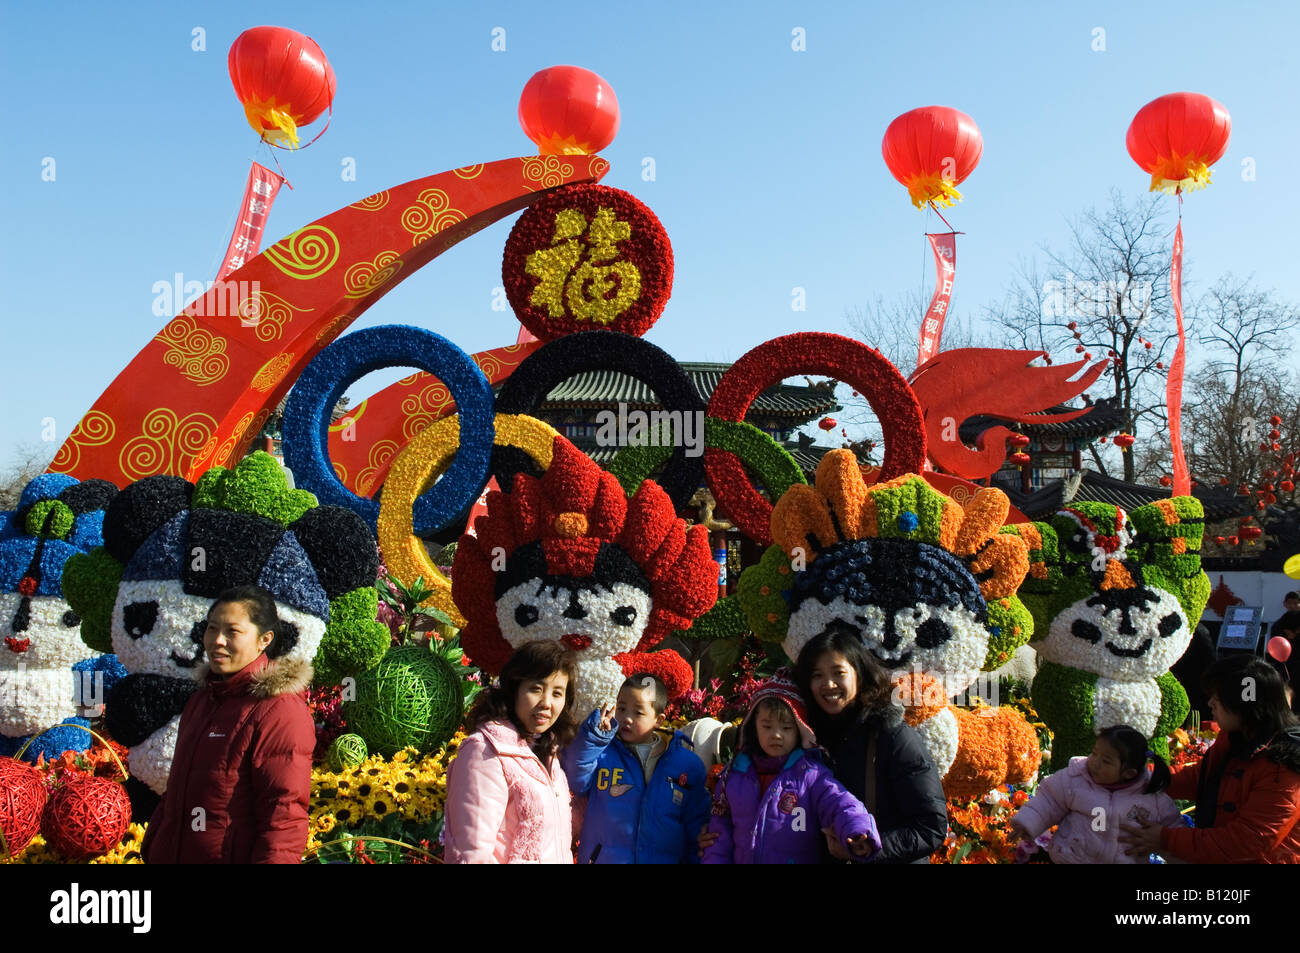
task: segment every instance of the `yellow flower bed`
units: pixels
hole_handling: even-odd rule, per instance
[[[42,836],[38,834],[20,854],[12,858],[0,859],[0,863],[21,864],[66,864],[77,863],[100,864],[141,864],[140,848],[144,836],[146,825],[132,823],[122,841],[110,852],[86,861],[70,861],[46,845]]]

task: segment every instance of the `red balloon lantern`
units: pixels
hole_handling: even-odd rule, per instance
[[[48,844],[68,859],[83,859],[104,854],[117,845],[129,827],[131,816],[131,805],[124,786],[108,777],[84,776],[70,781],[54,791],[45,805],[41,820],[41,830]]]
[[[837,425],[837,421],[832,417],[825,417],[819,421],[818,425],[821,430],[828,431],[833,430]]]
[[[1018,433],[1014,433],[1007,438],[1007,443],[1018,448],[1028,446],[1032,439],[1027,435]]]
[[[1284,637],[1280,636],[1276,636],[1271,638],[1267,644],[1267,651],[1269,655],[1278,661],[1284,663],[1289,659],[1292,648],[1291,643]]]
[[[1227,108],[1210,97],[1195,93],[1179,92],[1159,97],[1140,109],[1127,130],[1126,143],[1129,154],[1140,167],[1152,176],[1150,189],[1172,193],[1200,189],[1210,184],[1210,167],[1225,154],[1230,137],[1231,123]]]
[[[562,65],[542,70],[533,75],[524,87],[518,106],[518,117],[524,132],[537,145],[541,155],[584,155],[597,153],[612,142],[619,128],[620,116],[617,99],[611,85],[599,75],[581,67]]]
[[[1021,452],[1017,452],[1010,455],[1008,458],[1010,462],[1022,468],[1030,464],[1032,458],[1028,454]]]
[[[261,26],[246,30],[235,39],[228,54],[228,67],[232,83],[251,127],[271,144],[291,148],[298,147],[298,127],[311,123],[331,107],[336,90],[336,79],[330,63],[314,40],[300,33],[283,27]]]
[[[929,203],[949,207],[962,197],[955,187],[965,180],[976,168],[982,155],[983,143],[979,129],[971,116],[950,107],[929,106],[912,110],[895,118],[886,130],[882,143],[882,156],[892,175],[908,189],[913,205],[919,209]]]
[[[1135,436],[1125,433],[1119,433],[1113,439],[1115,445],[1120,447],[1123,451],[1135,444]]]
[[[32,766],[13,758],[3,757],[0,761],[0,830],[9,856],[23,851],[39,831],[42,812],[47,800],[47,792],[41,773]],[[4,856],[5,850],[0,850],[0,856]]]
[[[1257,539],[1262,535],[1263,531],[1261,527],[1254,525],[1242,527],[1239,532],[1241,537],[1247,540],[1253,540]]]

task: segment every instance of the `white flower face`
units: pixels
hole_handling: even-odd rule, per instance
[[[1185,651],[1190,641],[1191,632],[1179,603],[1173,595],[1162,590],[1140,587],[1126,590],[1104,590],[1076,603],[1053,619],[1047,639],[1036,645],[1041,656],[1051,662],[1096,673],[1104,677],[1123,681],[1155,677],[1168,669]]]
[[[918,669],[942,679],[952,694],[960,693],[977,678],[988,651],[988,632],[972,612],[962,607],[935,606],[923,603],[897,610],[891,619],[881,607],[873,605],[861,606],[841,596],[824,605],[818,599],[808,599],[792,614],[787,637],[782,646],[793,660],[803,645],[833,622],[843,622],[858,630],[866,646],[883,666],[897,674]]]
[[[0,671],[16,671],[20,669],[67,669],[71,680],[70,667],[76,662],[96,655],[80,639],[80,621],[67,602],[56,596],[36,596],[27,600],[27,615],[24,629],[20,620],[24,599],[18,592],[0,594]]]
[[[77,714],[74,696],[76,674],[69,668],[20,668],[16,669],[0,669],[0,735],[15,738],[37,734]]]
[[[180,716],[178,715],[152,734],[140,745],[133,747],[129,750],[127,767],[131,774],[161,796],[165,793],[179,731]]]
[[[114,652],[130,673],[149,673],[176,678],[195,678],[204,657],[202,637],[212,599],[184,593],[181,581],[150,581],[122,582],[113,611],[111,634]]]
[[[652,605],[649,593],[628,583],[614,583],[612,590],[545,588],[539,580],[533,579],[519,584],[506,591],[496,602],[498,622],[503,636],[513,648],[533,640],[562,641],[577,654],[579,661],[604,658],[634,649],[644,635]]]
[[[290,607],[277,601],[276,606],[277,614],[281,620],[294,624],[298,632],[298,640],[294,647],[281,658],[287,660],[309,662],[313,659],[323,638],[326,628],[326,622],[315,616]]]

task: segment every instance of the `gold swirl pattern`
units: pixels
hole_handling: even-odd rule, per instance
[[[336,339],[353,319],[352,315],[341,315],[331,321],[317,332],[316,343],[321,347],[325,347]]]
[[[406,442],[412,440],[415,436],[441,417],[453,401],[449,388],[439,380],[429,375],[429,383],[417,394],[408,396],[402,401],[401,409],[404,416],[403,425],[403,436]]]
[[[401,446],[394,440],[381,440],[371,447],[368,457],[368,466],[358,473],[356,484],[356,491],[358,495],[369,497],[372,491],[375,480],[379,472],[398,451]]]
[[[226,340],[199,326],[194,318],[183,314],[173,318],[154,339],[166,347],[163,363],[168,366],[178,367],[183,377],[200,386],[206,386],[220,381],[229,370],[229,359],[226,353]]]
[[[371,262],[357,262],[348,268],[344,275],[345,298],[359,298],[367,296],[381,287],[389,281],[401,270],[403,263],[397,251],[383,251]]]
[[[253,390],[264,393],[275,387],[286,375],[292,365],[295,355],[291,351],[277,355],[263,365],[253,378],[250,385]]]
[[[470,180],[478,177],[482,172],[485,167],[484,163],[480,163],[453,170],[454,174],[461,179]]]
[[[292,321],[295,313],[306,313],[316,310],[312,308],[301,308],[294,306],[284,298],[269,292],[258,291],[238,303],[238,315],[242,325],[255,327],[255,336],[263,342],[270,342],[280,338],[286,324]]]
[[[337,462],[331,461],[331,464],[334,472],[338,479],[345,485],[347,484],[347,472],[346,467],[342,464]]]
[[[250,411],[238,422],[230,436],[222,445],[211,465],[225,465],[228,461],[242,457],[241,445],[246,445],[260,432],[266,421],[270,416],[271,410],[264,410],[256,414]]]
[[[540,183],[544,188],[553,188],[562,184],[565,178],[572,175],[575,167],[569,162],[565,162],[558,156],[525,157],[522,161],[522,173],[525,181]]]
[[[395,386],[406,387],[413,385],[424,376],[427,376],[427,372],[418,371],[399,380]]]
[[[608,171],[610,164],[607,160],[597,158],[589,162],[589,171],[592,176],[598,178]]]
[[[401,222],[403,229],[412,235],[413,246],[441,231],[466,219],[466,213],[451,206],[451,201],[445,190],[433,188],[422,192],[414,205],[410,206],[402,213]]]
[[[389,201],[389,193],[387,189],[352,204],[348,207],[366,211],[377,211],[385,207]]]
[[[49,467],[51,472],[62,473],[69,473],[75,470],[80,461],[82,447],[100,446],[111,442],[116,431],[116,426],[111,416],[101,411],[92,409],[84,415],[59,450]]]
[[[118,462],[121,472],[132,481],[159,474],[179,474],[179,466],[186,458],[195,456],[209,443],[217,427],[217,421],[208,414],[196,412],[181,418],[170,408],[157,408],[144,417],[141,433],[126,443],[120,452]]]
[[[298,230],[266,250],[264,254],[278,270],[291,278],[302,280],[311,280],[322,276],[332,268],[339,258],[341,246],[337,236],[329,229],[317,223]]]

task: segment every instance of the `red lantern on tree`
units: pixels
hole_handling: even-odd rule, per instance
[[[1030,464],[1031,460],[1030,455],[1023,452],[1017,452],[1010,455],[1008,459],[1013,464],[1022,468]]]
[[[1263,532],[1262,528],[1258,526],[1253,525],[1240,528],[1240,536],[1247,540],[1254,540],[1260,537]]]
[[[1170,487],[1173,481],[1172,477],[1166,474],[1160,478],[1159,483],[1163,486]]]
[[[538,147],[540,155],[587,155],[597,153],[612,142],[619,128],[620,114],[617,98],[611,85],[595,72],[576,66],[560,65],[541,70],[529,79],[522,92],[518,108],[518,118],[524,132]]]
[[[1231,123],[1227,108],[1210,97],[1195,93],[1179,92],[1159,97],[1141,108],[1133,119],[1126,136],[1127,150],[1135,162],[1152,176],[1150,189],[1172,193],[1200,189],[1210,184],[1210,167],[1224,155],[1229,142]]]
[[[928,204],[949,207],[962,197],[955,187],[961,183],[974,171],[982,156],[983,144],[979,128],[970,116],[951,107],[929,106],[912,110],[897,117],[889,124],[882,141],[882,155],[891,174],[907,188],[913,204],[918,210]]]
[[[1125,433],[1120,433],[1113,438],[1113,442],[1123,450],[1126,450],[1135,443],[1135,436]]]
[[[319,46],[309,37],[284,27],[260,26],[245,31],[236,38],[228,53],[228,67],[232,83],[251,127],[265,140],[280,147],[298,148],[298,127],[311,123],[331,108],[336,89],[336,79],[331,66]]]
[[[819,420],[818,427],[826,432],[832,430],[837,426],[837,421],[832,417],[826,417]]]

